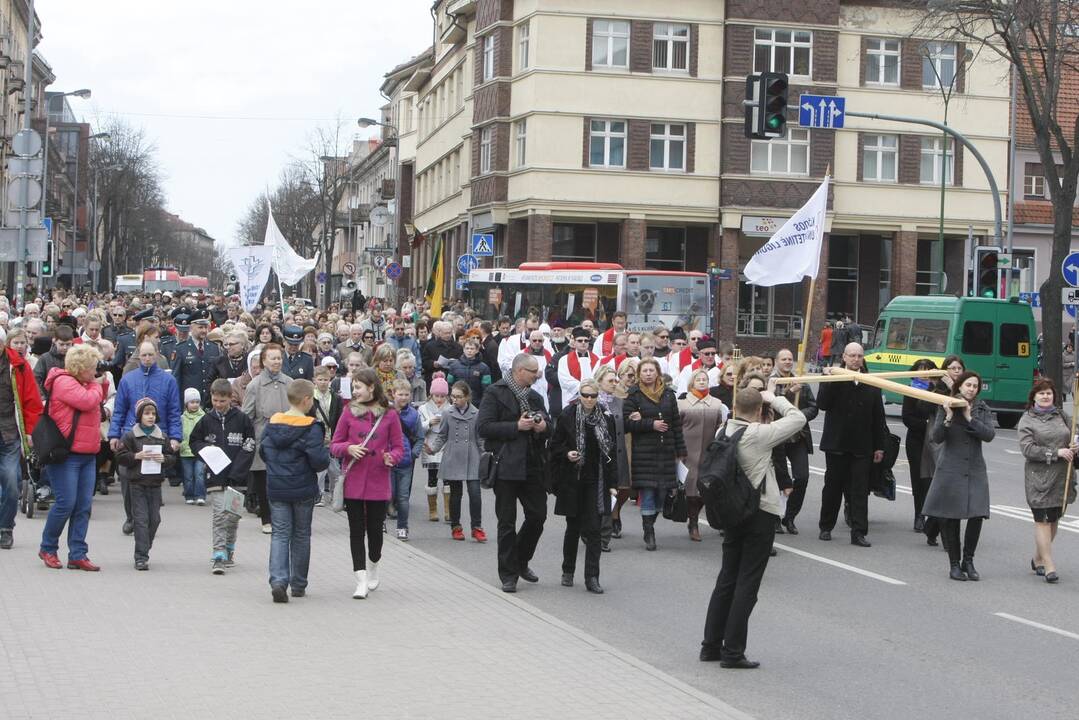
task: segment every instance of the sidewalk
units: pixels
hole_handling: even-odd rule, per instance
[[[0,555],[0,719],[73,718],[112,720],[155,718],[517,718],[747,718],[744,714],[573,627],[573,618],[554,618],[529,604],[527,583],[515,597],[387,535],[381,569],[382,585],[365,600],[354,600],[346,519],[325,508],[316,508],[308,595],[282,606],[271,603],[266,571],[269,539],[250,515],[240,525],[236,567],[221,578],[209,573],[210,507],[184,506],[178,489],[168,488],[149,573],[132,569],[132,538],[121,535],[122,507],[118,492],[95,500],[89,536],[90,558],[103,567],[101,574],[47,569],[35,556],[43,519],[18,517],[15,548]],[[497,575],[491,539],[491,578]]]

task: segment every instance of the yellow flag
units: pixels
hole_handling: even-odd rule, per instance
[[[444,275],[444,263],[442,242],[440,239],[436,245],[431,271],[426,289],[426,301],[429,307],[429,312],[433,318],[439,318],[442,313],[442,306]]]

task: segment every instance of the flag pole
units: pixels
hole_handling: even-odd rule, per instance
[[[815,290],[816,276],[814,275],[810,280],[809,291],[806,300],[806,305],[804,314],[802,340],[799,348],[796,372],[797,375],[804,375],[805,359],[809,341],[809,335],[811,327],[812,307]],[[800,399],[800,388],[794,397],[794,406],[797,407]],[[826,167],[825,179],[827,180],[830,176],[830,164]]]

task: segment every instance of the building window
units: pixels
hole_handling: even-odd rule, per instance
[[[552,261],[576,261],[595,262],[596,256],[596,225],[584,223],[554,223],[552,230]]]
[[[924,89],[950,88],[954,81],[956,72],[956,44],[949,42],[926,42],[925,47],[926,53],[923,57],[922,83]]]
[[[686,131],[686,126],[682,124],[674,124],[652,123],[651,127],[650,146],[650,168],[654,170],[685,171]]]
[[[458,109],[463,108],[464,102],[464,74],[463,70],[459,68],[456,72],[456,91],[457,105]]]
[[[938,137],[922,137],[921,142],[920,183],[941,185],[941,169],[943,161],[942,138]],[[954,141],[949,138],[947,149],[947,162],[944,183],[953,185],[954,161]]]
[[[485,83],[494,77],[494,45],[495,39],[493,33],[484,37],[483,42],[482,69],[482,79]]]
[[[612,68],[628,68],[628,47],[630,35],[630,25],[629,21],[607,20],[598,20],[593,20],[593,38],[592,61],[593,68],[601,67]]]
[[[738,300],[736,333],[740,336],[753,336],[786,339],[801,339],[804,313],[803,288],[802,283],[787,284],[770,287],[752,285],[741,275],[738,290]]]
[[[527,119],[522,119],[516,122],[515,153],[516,167],[523,167],[526,163],[526,151],[527,123]]]
[[[899,85],[900,49],[900,41],[896,39],[869,38],[867,42],[866,66],[865,79],[868,84]]]
[[[1025,197],[1035,199],[1045,199],[1046,195],[1046,183],[1042,164],[1038,163],[1025,163],[1023,185]]]
[[[653,68],[662,70],[675,71],[688,71],[689,43],[689,36],[690,30],[688,25],[665,23],[655,23],[653,27]]]
[[[859,247],[861,239],[857,236],[848,236],[830,235],[827,241],[829,243],[828,254],[829,262],[827,272],[827,294],[826,317],[830,319],[842,319],[847,316],[854,318],[858,316]]]
[[[926,295],[937,294],[940,290],[943,279],[943,270],[942,266],[943,258],[939,239],[918,239],[917,244],[916,271],[915,295]]]
[[[479,164],[479,171],[481,175],[486,174],[491,172],[492,145],[492,131],[490,127],[484,127],[480,133]]]
[[[751,149],[751,174],[809,175],[809,129],[787,126],[787,137],[774,139],[770,141],[753,141]]]
[[[518,60],[519,70],[526,70],[529,66],[530,30],[530,23],[527,21],[518,27]]]
[[[590,120],[589,165],[593,167],[623,168],[625,164],[626,125],[625,121],[605,120]]]
[[[897,182],[897,169],[898,135],[867,135],[864,139],[863,168],[863,179],[867,181],[884,182]]]
[[[685,252],[686,232],[685,228],[667,227],[648,227],[646,232],[645,247],[645,268],[657,270],[684,271],[685,267]]]
[[[811,73],[812,33],[808,31],[798,31],[762,28],[757,28],[755,32],[754,49],[754,72],[775,71],[797,76],[809,77]]]

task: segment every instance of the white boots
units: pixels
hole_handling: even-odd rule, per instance
[[[367,586],[369,590],[375,590],[379,585],[379,576],[378,572],[379,566],[379,562],[368,561],[367,578]]]
[[[364,599],[367,597],[369,589],[368,574],[366,570],[359,570],[354,573],[357,580],[357,586],[353,596],[354,599]]]

